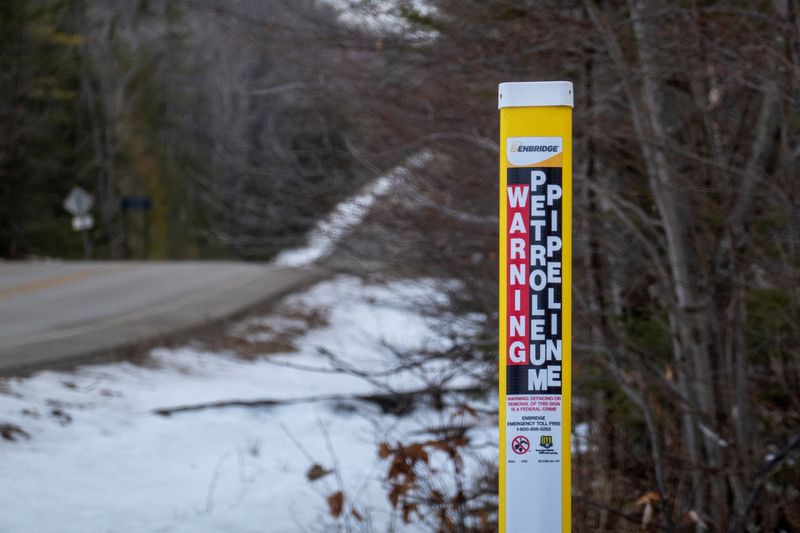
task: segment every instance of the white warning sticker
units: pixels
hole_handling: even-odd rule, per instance
[[[514,395],[507,398],[506,437],[507,454],[506,487],[507,508],[515,510],[509,514],[507,532],[517,531],[556,532],[561,531],[561,504],[562,418],[561,395]]]

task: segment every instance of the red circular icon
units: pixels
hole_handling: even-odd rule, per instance
[[[530,449],[530,441],[526,437],[522,436],[516,436],[512,441],[511,446],[514,453],[518,454],[522,454],[527,453]]]

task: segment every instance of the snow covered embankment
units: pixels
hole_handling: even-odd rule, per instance
[[[448,347],[438,323],[417,311],[439,295],[435,282],[402,282],[376,287],[350,277],[338,277],[284,300],[273,313],[240,322],[212,347],[196,344],[172,349],[156,349],[145,366],[124,363],[84,366],[73,372],[41,372],[31,377],[0,381],[0,425],[10,429],[0,442],[0,502],[0,531],[75,532],[95,531],[234,532],[316,531],[339,527],[408,530],[387,500],[384,478],[387,464],[376,455],[381,442],[394,443],[408,434],[429,439],[431,429],[462,425],[466,414],[450,408],[440,411],[418,404],[413,417],[397,417],[385,403],[352,399],[422,388],[431,382],[470,385],[458,368],[437,362],[415,364],[393,371],[399,352],[419,353]],[[309,264],[328,255],[336,243],[359,223],[379,196],[388,193],[407,170],[399,167],[341,206],[310,236],[308,248],[282,254],[276,262],[285,266]],[[491,462],[495,458],[494,426],[488,424],[467,434]],[[325,498],[341,490],[345,494],[343,515],[333,519]],[[312,482],[306,478],[315,464],[333,472]],[[446,460],[437,465],[444,481],[452,479]],[[482,456],[467,457],[466,468],[476,471]],[[416,167],[424,164],[427,154],[411,161]]]
[[[408,173],[420,169],[433,159],[433,155],[428,151],[423,151],[409,158],[404,165],[397,166],[386,174],[377,178],[358,194],[339,204],[327,218],[322,221],[309,233],[306,246],[280,253],[273,262],[276,266],[295,267],[309,265],[326,257],[332,253],[337,243],[355,228],[365,217],[373,205],[383,196],[391,192]]]

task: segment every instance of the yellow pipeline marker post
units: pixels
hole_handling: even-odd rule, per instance
[[[571,82],[544,82],[502,83],[499,87],[500,128],[499,353],[500,434],[499,532],[555,533],[571,531],[571,274],[572,224],[572,125],[573,90]]]

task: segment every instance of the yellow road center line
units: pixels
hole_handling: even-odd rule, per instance
[[[48,332],[25,335],[21,337],[12,338],[4,342],[0,342],[0,350],[17,347],[36,342],[72,337],[76,335],[98,331],[167,312],[258,280],[276,272],[288,269],[283,267],[265,269],[251,276],[236,278],[225,284],[213,286],[207,289],[199,291],[194,291],[184,296],[144,308],[104,319],[91,321],[90,323]]]
[[[105,267],[88,270],[81,270],[62,275],[47,278],[11,287],[4,289],[0,289],[0,299],[4,299],[15,296],[38,292],[73,283],[97,274],[107,272],[115,272],[125,268],[118,265],[113,267]]]

